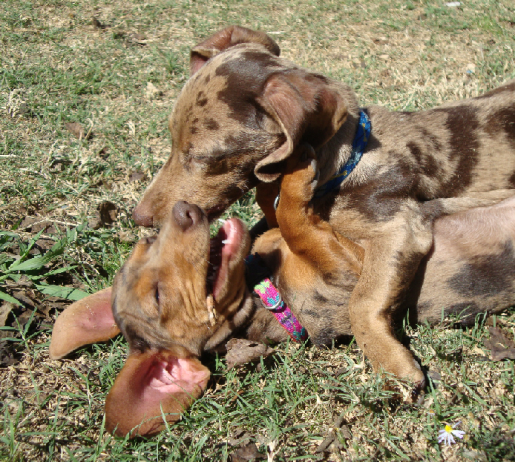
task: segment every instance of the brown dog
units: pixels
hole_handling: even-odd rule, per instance
[[[160,413],[174,413],[165,417],[169,422],[177,420],[180,414],[205,388],[210,372],[195,359],[204,351],[218,349],[233,335],[264,342],[286,340],[288,333],[252,291],[256,268],[248,268],[246,281],[244,259],[250,248],[250,238],[245,226],[237,219],[227,220],[216,237],[211,240],[207,215],[198,206],[178,202],[157,238],[141,240],[115,279],[112,294],[114,316],[130,346],[129,358],[108,396],[106,404],[106,423],[108,429],[122,435],[144,422],[133,434],[146,435],[158,432],[165,426]],[[294,167],[296,161],[290,160],[282,182],[282,192],[277,213],[280,229],[269,230],[255,242],[253,252],[259,254],[269,271],[269,277],[279,289],[282,297],[316,344],[326,344],[339,337],[352,334],[348,305],[350,295],[358,280],[364,258],[363,248],[334,232],[331,226],[314,214],[309,204],[313,191],[316,162],[306,159]],[[463,212],[436,220],[434,246],[429,256],[424,260],[408,293],[410,313],[414,319],[434,323],[450,315],[460,315],[463,322],[473,322],[477,313],[497,312],[515,303],[514,253],[515,233],[515,198],[494,206]],[[109,288],[70,306],[57,320],[51,344],[51,357],[60,357],[84,343],[114,336],[114,320],[110,309]]]
[[[330,222],[334,229],[359,244],[366,250],[362,273],[349,302],[350,319],[357,342],[377,369],[384,369],[423,387],[424,377],[411,355],[391,333],[390,318],[404,298],[406,290],[420,262],[432,246],[432,218],[497,201],[513,196],[515,183],[515,80],[480,97],[421,112],[391,112],[375,106],[360,110],[356,95],[347,85],[306,70],[278,57],[280,48],[266,34],[234,26],[213,35],[191,51],[191,77],[178,97],[169,124],[173,143],[171,156],[147,190],[134,212],[135,222],[146,226],[162,224],[177,200],[198,204],[212,220],[245,192],[257,185],[257,199],[270,225],[276,225],[273,203],[285,162],[302,142],[309,143],[316,150],[321,186],[349,162],[361,112],[367,114],[371,124],[371,133],[361,160],[341,186],[314,201],[315,211]],[[427,205],[434,198],[460,198],[455,201]]]

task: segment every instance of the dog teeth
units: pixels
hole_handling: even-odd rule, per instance
[[[174,381],[174,377],[170,374],[166,368],[163,368],[163,376],[171,383],[175,382]]]
[[[222,244],[225,245],[229,242],[229,239],[224,239],[226,240],[222,240]]]

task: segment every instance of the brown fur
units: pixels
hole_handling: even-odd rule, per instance
[[[424,378],[412,356],[394,337],[391,330],[391,313],[397,309],[420,262],[432,246],[432,222],[435,217],[483,205],[493,204],[514,194],[515,162],[515,80],[480,97],[421,112],[392,112],[377,106],[366,108],[372,123],[372,135],[362,160],[336,194],[330,194],[313,202],[315,210],[339,233],[361,245],[365,250],[362,273],[349,302],[350,319],[357,342],[376,367],[422,384]],[[205,209],[211,220],[247,191],[257,185],[259,201],[271,226],[277,223],[271,204],[286,162],[301,143],[308,143],[315,148],[321,185],[349,159],[359,113],[358,98],[347,85],[307,70],[279,57],[279,48],[266,34],[233,26],[210,37],[192,50],[192,75],[177,100],[170,121],[173,145],[171,157],[149,187],[134,213],[135,222],[145,225],[160,225],[178,199],[193,202]]]
[[[113,297],[117,322],[131,344],[138,348],[133,331],[146,340],[148,346],[165,349],[177,344],[195,354],[219,347],[233,334],[240,333],[252,340],[283,341],[288,334],[245,285],[243,261],[250,243],[246,231],[238,251],[231,261],[221,294],[215,301],[217,325],[211,326],[208,321],[206,278],[209,262],[209,229],[207,217],[197,206],[179,202],[154,243],[141,241],[116,278]],[[353,334],[348,307],[350,296],[360,276],[365,255],[363,248],[335,231],[328,223],[317,216],[309,204],[315,172],[310,159],[293,168],[295,161],[291,160],[289,169],[282,180],[282,191],[277,214],[280,227],[268,231],[257,239],[252,250],[264,259],[282,296],[306,328],[313,343],[326,344],[339,337]],[[515,258],[512,247],[515,240],[515,200],[511,199],[494,206],[475,209],[438,219],[435,226],[435,239],[432,251],[424,260],[410,289],[403,309],[411,308],[415,320],[436,323],[449,314],[463,314],[462,322],[473,322],[477,313],[501,311],[515,301],[515,279],[507,276],[498,281],[498,274],[511,273]],[[145,295],[159,284],[159,311],[153,298]],[[183,226],[182,215],[190,215],[194,218]],[[145,293],[131,289],[141,285],[148,286]],[[464,288],[477,286],[479,277],[482,292]],[[184,334],[185,329],[196,338],[192,340]],[[141,315],[154,310],[152,318]],[[160,332],[158,336],[146,332]]]
[[[207,216],[199,207],[179,201],[157,237],[142,239],[116,277],[114,286],[73,304],[57,319],[49,352],[55,359],[84,344],[113,337],[119,331],[114,325],[114,318],[130,345],[129,359],[113,385],[106,402],[106,428],[119,435],[150,435],[162,430],[167,422],[175,422],[206,386],[210,372],[196,359],[202,352],[221,349],[230,337],[237,336],[265,342],[286,340],[288,334],[252,291],[253,285],[262,278],[254,266],[245,270],[244,259],[250,247],[249,233],[239,220],[234,219],[223,225],[221,235],[211,239]],[[314,213],[310,201],[313,191],[316,165],[311,147],[303,145],[300,162],[290,158],[282,183],[282,191],[277,214],[280,227],[268,231],[258,238],[252,249],[261,256],[269,270],[268,276],[279,289],[283,298],[307,330],[314,344],[330,344],[332,340],[353,334],[349,305],[351,294],[359,280],[366,254],[361,246],[337,233],[329,224]],[[515,197],[496,205],[457,213],[436,220],[434,244],[430,253],[424,259],[408,291],[406,300],[398,314],[404,316],[408,308],[412,321],[435,323],[446,317],[456,315],[466,324],[473,323],[477,314],[498,312],[515,302],[515,252]],[[211,265],[221,263],[215,282],[210,279]],[[112,297],[112,312],[108,297],[109,293]],[[216,257],[221,248],[221,258]]]

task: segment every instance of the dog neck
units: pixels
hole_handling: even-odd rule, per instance
[[[347,118],[336,134],[326,143],[316,150],[317,156],[318,168],[320,172],[319,184],[324,184],[347,163],[352,153],[352,146],[360,116],[360,107],[356,95],[352,89],[346,85],[338,82],[339,89],[339,93],[344,97],[348,112]]]
[[[367,146],[371,131],[371,124],[366,110],[360,110],[360,115],[355,136],[353,140],[351,154],[347,162],[325,183],[319,184],[315,192],[314,198],[320,198],[333,191],[338,189],[343,181],[351,174],[358,164]]]
[[[237,299],[233,301],[233,305],[237,308],[229,310],[233,315],[225,318],[219,327],[208,340],[204,347],[206,351],[218,349],[223,343],[233,336],[235,332],[242,326],[248,323],[256,309],[256,305],[247,287],[244,287],[244,290],[238,291],[242,295]],[[218,310],[225,311],[225,307],[217,307]]]
[[[253,293],[253,288],[249,288],[247,284],[238,303],[238,308],[234,311],[234,315],[230,318],[225,319],[215,333],[210,337],[203,350],[208,351],[224,349],[223,344],[233,337],[238,337],[265,343],[278,343],[284,341],[288,338],[288,333],[277,320],[273,314],[268,310],[264,308],[261,301],[257,295]]]

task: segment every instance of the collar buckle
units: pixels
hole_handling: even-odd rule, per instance
[[[277,292],[278,298],[278,300],[272,305],[268,305],[261,297],[261,301],[264,307],[268,310],[273,311],[280,307],[280,306],[283,302],[281,295],[278,293]]]

